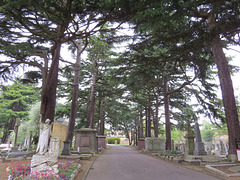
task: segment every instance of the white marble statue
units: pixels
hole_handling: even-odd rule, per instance
[[[51,135],[52,124],[49,122],[51,122],[50,119],[46,119],[45,123],[44,123],[40,121],[40,126],[39,141],[37,146],[36,153],[40,154],[42,155],[46,153],[48,149],[49,140]]]

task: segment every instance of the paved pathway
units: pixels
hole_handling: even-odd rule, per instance
[[[118,146],[114,146],[107,150],[97,158],[87,176],[86,180],[219,180],[219,179],[208,175],[179,166],[163,161],[159,159],[142,154],[132,149],[127,147]]]

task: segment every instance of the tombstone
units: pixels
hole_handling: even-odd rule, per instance
[[[173,139],[171,142],[171,150],[175,150],[175,146],[174,141]]]
[[[207,152],[205,151],[204,144],[202,141],[200,131],[198,122],[196,120],[195,125],[195,138],[196,136],[195,142],[195,146],[194,155],[207,155]]]
[[[220,143],[217,141],[215,145],[215,155],[221,156],[219,155],[221,155],[221,150]]]
[[[58,158],[60,151],[60,140],[62,140],[58,137],[52,137],[50,140],[48,151],[43,154],[39,153],[33,156],[31,162],[31,175],[35,175],[37,173],[42,173],[40,172],[49,173],[49,175],[57,175],[58,171]]]
[[[194,139],[195,137],[191,129],[190,123],[188,123],[187,126],[187,133],[185,137],[186,141],[185,154],[186,155],[193,155],[194,153],[194,146],[195,148]]]
[[[91,153],[95,154],[98,153],[97,138],[96,139],[97,130],[96,130],[89,128],[83,128],[81,129],[76,131],[75,143],[74,150],[77,151],[79,150],[79,153],[87,153],[85,154]]]
[[[32,131],[30,131],[29,135],[28,146],[27,151],[31,151],[32,150],[31,146],[32,138]]]
[[[106,149],[107,148],[106,143],[107,145],[106,140],[106,136],[100,135],[98,135],[97,138],[98,146],[98,150],[99,148],[103,149],[101,148]]]
[[[12,149],[11,147],[11,151],[18,151],[17,140],[18,133],[18,129],[20,125],[20,118],[16,118],[16,120],[14,130],[15,135],[14,138],[14,143]]]
[[[60,144],[62,149],[64,146],[64,142],[66,139],[68,128],[69,127],[65,125],[58,122],[54,122],[53,125],[52,133],[52,137],[57,137],[61,138],[61,142]]]
[[[165,147],[165,140],[161,138],[152,137],[149,137],[145,138],[145,150],[148,152],[157,152],[164,151]]]
[[[65,143],[64,144],[63,149],[61,154],[64,155],[70,155],[71,153],[71,148],[70,143],[72,143],[68,140],[63,142]]]
[[[180,152],[185,153],[185,144],[183,143],[181,143],[179,148]]]
[[[145,148],[145,139],[143,138],[139,138],[138,141],[138,150],[146,149]]]

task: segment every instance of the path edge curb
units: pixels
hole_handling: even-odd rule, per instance
[[[89,172],[92,167],[93,164],[100,155],[106,151],[104,150],[103,152],[99,153],[96,157],[92,162],[89,167],[86,171],[82,178],[82,180],[86,180],[86,178]]]

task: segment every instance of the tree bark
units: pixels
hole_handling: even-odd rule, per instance
[[[77,110],[77,104],[78,98],[79,86],[80,72],[81,68],[80,64],[81,60],[82,42],[82,41],[80,38],[79,41],[77,49],[77,54],[75,66],[74,81],[72,92],[72,101],[70,115],[69,121],[67,134],[66,139],[66,141],[68,141],[72,142],[74,131],[75,126],[75,122]],[[71,142],[70,145],[72,144]]]
[[[93,65],[94,63],[93,74],[92,85],[90,99],[88,107],[87,119],[86,126],[84,127],[88,128],[92,128],[93,130],[94,126],[94,120],[95,104],[96,100],[95,96],[96,92],[97,74],[97,59],[94,59]]]
[[[148,109],[149,108],[145,107],[145,137],[148,137]]]
[[[240,138],[240,132],[239,121],[236,103],[234,93],[232,81],[229,69],[228,62],[225,55],[223,51],[223,45],[221,41],[219,34],[215,34],[215,37],[212,42],[212,49],[214,60],[217,66],[220,83],[222,94],[223,103],[225,112],[226,119],[228,130],[229,150],[229,154],[236,154],[236,150],[235,141],[236,138]],[[213,16],[212,14],[209,14],[208,20],[208,24],[210,28],[210,29],[214,29],[216,25],[216,21]]]
[[[151,137],[151,107],[150,98],[150,94],[149,96],[148,109],[147,113],[147,117],[148,121],[147,122],[148,126],[146,127],[148,127],[147,132],[147,137]]]
[[[105,125],[104,116],[105,118],[104,114],[104,110],[103,112],[104,108],[104,100],[101,100],[100,103],[100,108],[99,106],[100,110],[98,111],[100,111],[99,115],[100,119],[100,130],[99,134],[102,135],[104,135]]]
[[[46,81],[46,85],[43,86],[41,101],[41,109],[40,113],[42,117],[41,121],[42,121],[44,124],[46,119],[50,119],[51,122],[55,121],[54,120],[55,111],[56,101],[56,90],[58,82],[58,76],[59,62],[61,46],[61,41],[56,41],[52,48],[52,62]]]
[[[138,131],[139,133],[138,137],[141,138],[143,138],[143,116],[142,109],[140,109],[139,122],[139,131]]]
[[[157,94],[156,97],[156,103],[155,108],[156,110],[154,111],[156,111],[154,123],[153,122],[154,126],[154,133],[155,137],[158,137],[159,132],[158,128],[159,124],[158,119],[159,110],[158,112],[159,104],[159,94]]]
[[[165,115],[165,123],[166,139],[166,150],[171,150],[171,128],[170,119],[169,104],[169,95],[167,94],[168,92],[168,83],[166,79],[164,81],[164,99]]]
[[[219,77],[222,94],[223,103],[225,111],[227,125],[228,129],[228,133],[229,137],[228,136],[229,144],[229,153],[232,154],[236,154],[236,150],[235,141],[236,138],[240,138],[240,132],[239,121],[236,104],[235,100],[233,87],[231,77],[229,70],[228,63],[222,48],[222,43],[219,37],[218,36],[213,43],[212,48],[215,62],[216,62],[218,70],[218,75]]]

